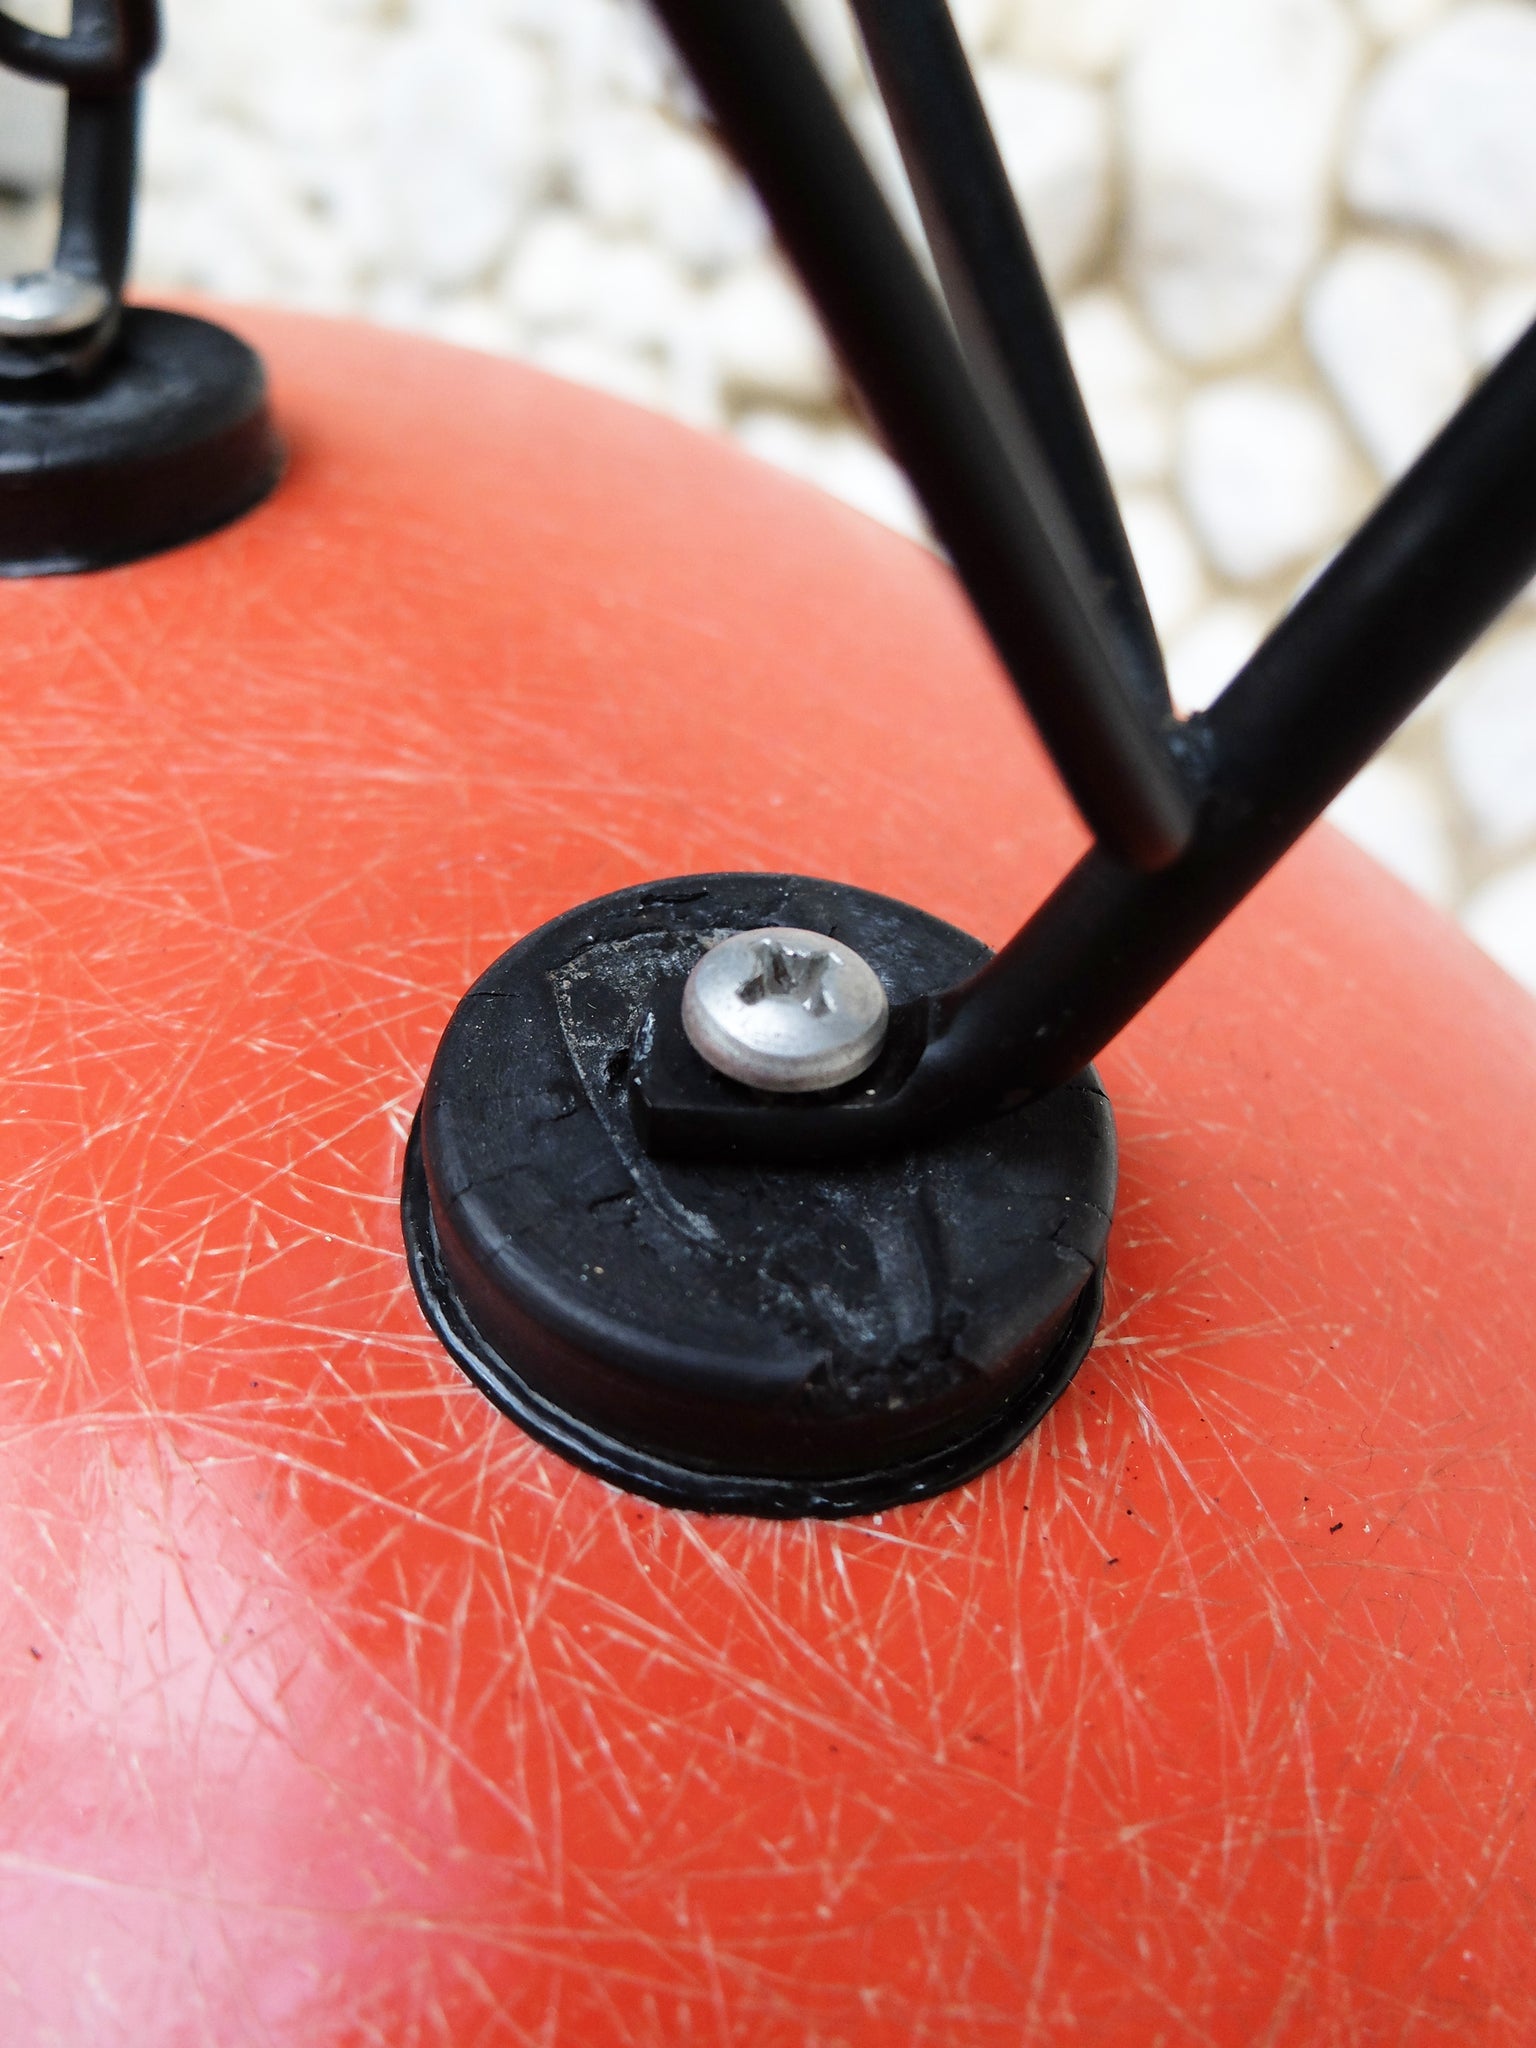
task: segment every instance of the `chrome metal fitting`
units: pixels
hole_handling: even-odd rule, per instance
[[[0,278],[0,339],[19,340],[66,336],[83,331],[98,322],[111,308],[112,295],[101,282],[58,268]]]

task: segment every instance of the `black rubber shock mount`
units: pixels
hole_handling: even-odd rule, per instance
[[[948,984],[988,957],[978,941],[908,905],[850,887],[789,876],[723,874],[633,888],[565,913],[507,951],[460,1001],[436,1054],[406,1158],[402,1216],[412,1279],[432,1327],[473,1382],[539,1440],[604,1479],[669,1505],[770,1516],[847,1516],[925,1497],[961,1483],[1010,1453],[1065,1389],[1091,1344],[1099,1316],[1116,1166],[1113,1115],[1092,1069],[1037,1101],[897,1155],[830,1167],[653,1160],[636,1135],[626,1086],[636,1040],[659,1003],[671,1004],[701,949],[728,931],[789,924],[846,940],[878,970],[895,1004]]]
[[[177,312],[126,307],[109,357],[92,378],[81,383],[0,384],[0,575],[15,577],[79,572],[121,564],[183,544],[229,524],[267,496],[282,471],[282,449],[270,416],[263,364],[247,344],[219,326]]]

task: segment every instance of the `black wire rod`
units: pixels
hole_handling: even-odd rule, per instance
[[[160,42],[157,0],[75,0],[70,32],[62,38],[23,24],[0,8],[0,63],[32,78],[68,88],[73,93],[119,93],[131,89],[156,56]]]
[[[943,309],[899,228],[782,0],[658,0],[655,7],[692,71],[732,148],[765,200],[776,229],[888,445],[905,469],[1074,801],[1099,843],[1136,868],[1156,869],[1178,856],[1193,831],[1195,798],[1167,725],[1161,724],[1122,674],[1120,643],[1095,570],[1046,461],[1025,466],[997,427]]]
[[[1226,918],[1536,572],[1536,325],[1473,394],[1300,598],[1210,709],[1183,728],[1202,790],[1197,828],[1182,850],[1158,869],[1134,867],[1104,834],[1008,945],[969,981],[895,1010],[883,1055],[844,1096],[773,1100],[724,1083],[688,1048],[679,1017],[656,1015],[650,1048],[632,1074],[631,1099],[644,1142],[656,1153],[804,1161],[848,1158],[945,1134],[964,1122],[1071,1082]],[[805,161],[819,149],[824,113],[816,108],[810,142],[791,145],[782,130],[800,117],[773,91],[758,129],[743,110],[762,74],[749,73],[729,92],[701,65],[701,81],[834,332],[843,312],[819,265],[825,251],[861,225],[849,212],[823,245],[798,230]],[[897,389],[894,405],[930,406],[929,430],[943,409],[933,389],[916,380]],[[730,16],[774,21],[765,46],[778,34],[778,0],[732,0]],[[656,0],[668,20],[711,12],[706,1]],[[678,37],[717,64],[731,38]],[[937,128],[908,138],[925,163],[943,143]],[[905,328],[888,318],[882,344],[894,356],[905,352]],[[926,443],[921,421],[895,449]],[[918,164],[919,177],[937,192],[941,175]]]
[[[1119,644],[1122,670],[1155,719],[1173,715],[1161,651],[1120,513],[1045,284],[972,72],[945,0],[851,0],[860,30],[899,145],[948,306],[967,357],[1003,433],[1027,434],[1036,462],[1044,462],[1087,555]]]
[[[1195,844],[1158,874],[1137,873],[1095,846],[1002,951],[971,980],[892,1015],[890,1053],[845,1100],[772,1104],[721,1084],[700,1062],[664,1058],[636,1079],[633,1101],[647,1144],[664,1153],[799,1160],[845,1158],[942,1134],[987,1111],[1024,1102],[1072,1079],[1152,997],[1286,852],[1536,571],[1536,326],[1532,327],[1386,497],[1193,728],[1209,755],[1209,792]]]
[[[1197,725],[1209,749],[1211,798],[1195,843],[1180,861],[1156,877],[1133,877],[1098,849],[1091,851],[984,972],[938,1001],[931,1050],[970,1108],[999,1095],[1028,1098],[1072,1076],[1123,1027],[1272,867],[1530,579],[1536,567],[1536,329],[1532,327],[1283,619]]]

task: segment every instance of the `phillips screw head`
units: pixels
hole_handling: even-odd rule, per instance
[[[701,1057],[719,1072],[748,1087],[776,1093],[801,1093],[835,1088],[863,1073],[877,1057],[885,1040],[890,1006],[878,974],[851,947],[821,934],[792,928],[760,928],[730,935],[707,950],[693,968],[683,992],[682,1017],[687,1038]]]

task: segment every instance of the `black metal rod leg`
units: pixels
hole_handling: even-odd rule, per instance
[[[1193,829],[1193,797],[1163,732],[1121,674],[1119,645],[1104,609],[1094,570],[1045,464],[1026,476],[995,426],[942,308],[915,260],[782,0],[657,0],[657,8],[757,189],[881,431],[902,462],[1064,780],[1097,839],[1131,864],[1154,868],[1176,857]]]
[[[968,359],[1001,430],[1033,444],[1015,452],[1020,463],[1043,462],[1089,559],[1121,650],[1123,672],[1154,719],[1172,716],[1161,652],[1128,539],[1053,308],[970,67],[945,0],[853,0],[853,8],[899,144],[949,308]]]
[[[1282,621],[1195,729],[1210,751],[1210,794],[1194,848],[1158,876],[1135,875],[1100,849],[1088,854],[987,970],[940,1000],[937,1032],[914,1078],[916,1099],[946,1102],[955,1115],[998,1099],[1032,1096],[1078,1072],[1141,1008],[1278,860],[1536,572],[1536,331],[1534,327],[1514,348]]]

